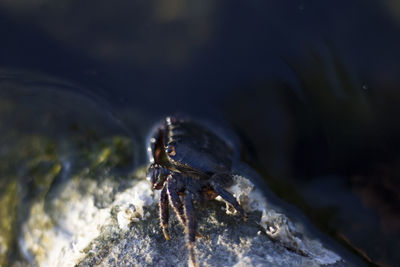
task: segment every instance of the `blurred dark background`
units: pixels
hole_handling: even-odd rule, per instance
[[[7,78],[19,79],[15,72],[37,73],[70,81],[80,85],[66,88],[96,101],[107,112],[112,112],[130,129],[143,139],[143,134],[154,121],[167,114],[178,112],[206,118],[222,118],[232,125],[243,141],[243,159],[258,171],[277,195],[300,208],[316,225],[369,263],[394,266],[400,263],[400,137],[400,91],[400,2],[395,0],[310,1],[209,1],[158,0],[136,1],[63,1],[24,1],[0,0],[0,53],[1,81]],[[29,98],[22,101],[30,106]]]

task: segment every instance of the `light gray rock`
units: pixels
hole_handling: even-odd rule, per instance
[[[135,173],[132,180],[118,192],[110,189],[117,187],[114,181],[105,179],[101,184],[92,179],[73,177],[64,183],[46,206],[39,202],[32,206],[29,218],[23,225],[19,241],[20,248],[28,262],[33,265],[46,266],[188,266],[188,258],[184,231],[173,212],[170,219],[170,228],[171,240],[165,240],[159,225],[158,204],[159,191],[152,191],[148,182],[144,178],[144,168]],[[319,240],[308,235],[301,223],[293,221],[279,210],[268,203],[264,197],[249,180],[241,176],[235,176],[236,184],[230,190],[239,200],[250,216],[246,221],[236,214],[223,201],[212,201],[196,204],[198,230],[201,235],[196,241],[196,258],[199,266],[345,266],[349,265],[339,254],[329,249]],[[102,205],[96,205],[96,201],[103,193],[98,192],[104,192],[104,201],[100,201]]]
[[[260,219],[261,213],[253,212],[246,223],[237,216],[229,215],[224,211],[224,204],[214,201],[201,205],[197,205],[199,230],[203,237],[197,238],[196,249],[197,262],[202,266],[319,266],[319,262],[310,257],[303,256],[286,248],[279,243],[270,239],[256,222]],[[151,217],[131,225],[128,231],[120,233],[117,228],[107,229],[107,234],[93,242],[88,256],[81,261],[77,266],[186,266],[188,261],[188,254],[186,250],[184,232],[175,217],[171,222],[171,240],[166,241],[160,230],[156,208],[150,208]],[[334,266],[346,266],[343,262],[338,261]]]

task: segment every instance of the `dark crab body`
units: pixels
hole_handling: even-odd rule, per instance
[[[231,186],[233,182],[231,171],[233,160],[233,150],[224,140],[207,128],[191,120],[172,117],[167,117],[165,121],[154,130],[148,149],[150,162],[147,177],[151,182],[154,189],[161,190],[161,194],[159,202],[160,214],[160,221],[164,236],[167,240],[171,239],[168,232],[169,204],[171,204],[184,228],[188,238],[187,243],[191,260],[195,266],[194,246],[196,231],[196,221],[193,206],[194,201],[200,202],[210,200],[219,196],[229,203],[245,218],[245,213],[243,209],[232,195],[224,189]]]

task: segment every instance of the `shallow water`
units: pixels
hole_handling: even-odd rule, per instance
[[[188,115],[224,121],[233,126],[243,142],[242,158],[260,173],[277,195],[302,209],[317,226],[367,261],[395,266],[400,260],[398,253],[400,236],[399,124],[400,44],[400,5],[395,1],[300,1],[276,3],[261,1],[204,1],[192,3],[176,0],[168,2],[159,0],[140,2],[114,1],[112,6],[106,1],[57,1],[44,1],[40,3],[4,1],[0,5],[0,64],[1,68],[0,85],[1,173],[14,173],[10,176],[2,175],[1,192],[9,192],[13,186],[12,179],[21,178],[26,161],[16,161],[9,153],[29,149],[24,155],[31,155],[43,146],[48,148],[43,155],[51,155],[60,145],[48,140],[68,140],[84,135],[88,140],[116,135],[132,138],[136,156],[127,160],[134,166],[145,161],[140,152],[147,133],[154,122],[168,114],[180,112]],[[57,162],[49,161],[40,168],[57,170]],[[120,171],[131,169],[127,163]],[[68,149],[66,155],[75,155]]]

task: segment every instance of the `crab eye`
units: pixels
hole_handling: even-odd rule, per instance
[[[166,153],[170,156],[175,156],[176,154],[175,147],[170,145],[166,148]]]

